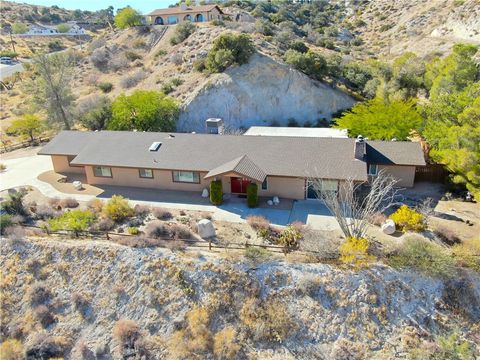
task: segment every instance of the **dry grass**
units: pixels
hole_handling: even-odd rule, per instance
[[[265,218],[266,217],[260,216],[251,215],[247,217],[247,222],[255,231],[268,230],[270,226],[270,222]]]
[[[115,324],[113,328],[113,337],[118,341],[123,344],[128,343],[133,343],[139,338],[140,334],[140,329],[138,325],[135,321],[126,319],[119,319]]]
[[[227,326],[217,333],[215,335],[213,341],[213,352],[218,359],[234,359],[237,353],[241,347],[237,342],[236,338],[237,334],[235,328],[232,326]]]

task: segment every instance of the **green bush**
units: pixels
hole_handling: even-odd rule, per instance
[[[155,58],[160,57],[167,55],[167,51],[163,49],[161,49],[155,54]]]
[[[69,32],[71,28],[70,25],[66,24],[60,24],[58,25],[57,26],[57,31],[60,33],[67,33]]]
[[[303,235],[296,227],[289,225],[281,232],[279,237],[278,240],[279,244],[286,247],[296,249],[294,248],[298,248],[300,240],[303,239]]]
[[[180,43],[187,39],[196,29],[196,26],[192,23],[187,21],[182,23],[181,23],[176,26],[175,31],[171,39],[170,38],[170,42],[173,46]]]
[[[396,212],[392,214],[389,218],[394,221],[396,225],[399,230],[404,232],[409,231],[420,231],[424,230],[426,226],[424,216],[418,212],[410,208],[406,205],[402,205]]]
[[[8,227],[12,226],[13,224],[12,216],[8,214],[1,214],[0,217],[0,234],[3,235]]]
[[[12,32],[15,34],[23,34],[27,32],[28,31],[28,27],[26,24],[22,23],[14,23],[12,26]]]
[[[9,198],[1,204],[2,209],[8,214],[13,215],[23,215],[21,216],[27,215],[27,211],[24,206],[23,204],[24,192],[22,191],[16,191],[9,194]]]
[[[16,58],[18,55],[19,54],[15,52],[10,50],[1,50],[0,53],[0,57],[7,57]]]
[[[134,61],[143,57],[137,53],[133,51],[128,51],[126,52],[125,53],[125,57],[130,61]]]
[[[134,209],[129,205],[128,200],[123,197],[119,195],[113,195],[111,199],[105,204],[102,211],[103,215],[107,217],[116,222],[120,222],[129,217],[133,216],[135,213]]]
[[[206,69],[206,59],[198,59],[193,62],[193,68],[195,71],[202,72]]]
[[[300,41],[294,41],[289,45],[289,49],[291,49],[301,53],[307,53],[309,50],[308,46],[306,46],[304,42]]]
[[[210,73],[222,72],[232,65],[236,64],[241,65],[247,63],[255,51],[254,45],[249,36],[245,34],[240,34],[226,33],[221,35],[214,41],[212,49],[208,53],[206,64],[206,68]]]
[[[317,80],[321,80],[327,72],[328,67],[325,58],[321,55],[309,50],[305,53],[300,52],[296,50],[290,49],[285,52],[284,58],[285,62],[291,65],[296,69]]]
[[[48,221],[49,228],[53,231],[60,230],[83,231],[88,229],[90,225],[94,222],[95,216],[92,211],[88,210],[74,210],[66,212],[59,216]]]
[[[128,234],[133,235],[137,235],[141,232],[140,231],[137,227],[128,227],[127,230]]]
[[[267,259],[272,256],[271,252],[266,249],[258,247],[253,247],[249,246],[251,247],[247,247],[244,253],[244,256],[249,260],[255,263],[258,263]]]
[[[396,255],[392,256],[389,260],[389,264],[394,267],[401,268],[412,268],[428,275],[439,277],[446,277],[454,275],[454,260],[446,249],[427,240],[415,236],[406,239],[402,247]]]
[[[247,188],[247,203],[248,207],[253,208],[258,206],[258,185],[255,183],[250,183]]]
[[[210,183],[210,202],[214,205],[221,205],[223,201],[223,191],[222,184],[221,180],[215,180]]]
[[[109,82],[104,82],[99,84],[98,83],[98,87],[101,91],[105,93],[109,93],[113,88],[113,84]]]
[[[116,28],[124,29],[132,27],[141,25],[142,20],[142,16],[139,12],[128,6],[117,12],[114,21]]]

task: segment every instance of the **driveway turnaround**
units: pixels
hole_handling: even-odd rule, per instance
[[[292,210],[275,208],[248,208],[245,199],[231,197],[222,205],[217,207],[210,204],[207,199],[201,198],[200,194],[188,192],[168,191],[110,186],[104,187],[105,191],[96,198],[107,199],[116,194],[121,195],[129,199],[133,205],[139,204],[165,208],[212,212],[214,221],[245,222],[247,217],[251,215],[256,215],[265,217],[274,225],[284,226],[294,221],[302,221],[314,229],[323,230],[335,230],[339,228],[333,217],[329,213],[327,208],[318,201],[295,201]],[[44,195],[48,197],[67,198],[74,198],[79,201],[88,201],[96,197],[92,195],[68,194],[59,191],[49,184],[38,179],[39,174],[53,170],[50,158],[45,156],[33,155],[14,158],[11,155],[1,161],[8,168],[0,174],[0,191],[22,186],[32,186],[36,188]]]

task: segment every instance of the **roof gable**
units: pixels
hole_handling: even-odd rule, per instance
[[[262,182],[264,181],[267,175],[264,171],[253,162],[246,154],[240,157],[228,162],[221,165],[209,171],[205,177],[206,178],[210,178],[224,174],[232,172],[248,178]]]

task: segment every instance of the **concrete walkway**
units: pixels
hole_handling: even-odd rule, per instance
[[[175,209],[212,212],[214,220],[233,222],[245,222],[248,215],[257,215],[266,217],[272,224],[284,226],[294,221],[301,221],[315,229],[324,230],[338,229],[335,220],[328,214],[328,210],[321,203],[314,201],[295,201],[292,210],[275,208],[247,208],[245,199],[232,197],[220,206],[213,206],[197,192],[164,191],[158,190],[109,186],[104,186],[104,192],[96,197],[107,200],[114,194],[118,194],[128,198],[133,205],[140,204]],[[15,158],[2,159],[1,162],[7,166],[6,170],[0,174],[0,191],[21,186],[32,186],[36,188],[44,195],[48,197],[67,198],[74,198],[79,201],[87,201],[96,198],[92,195],[68,194],[59,191],[49,184],[38,179],[38,175],[53,169],[50,157],[35,155],[33,150],[32,155]]]

